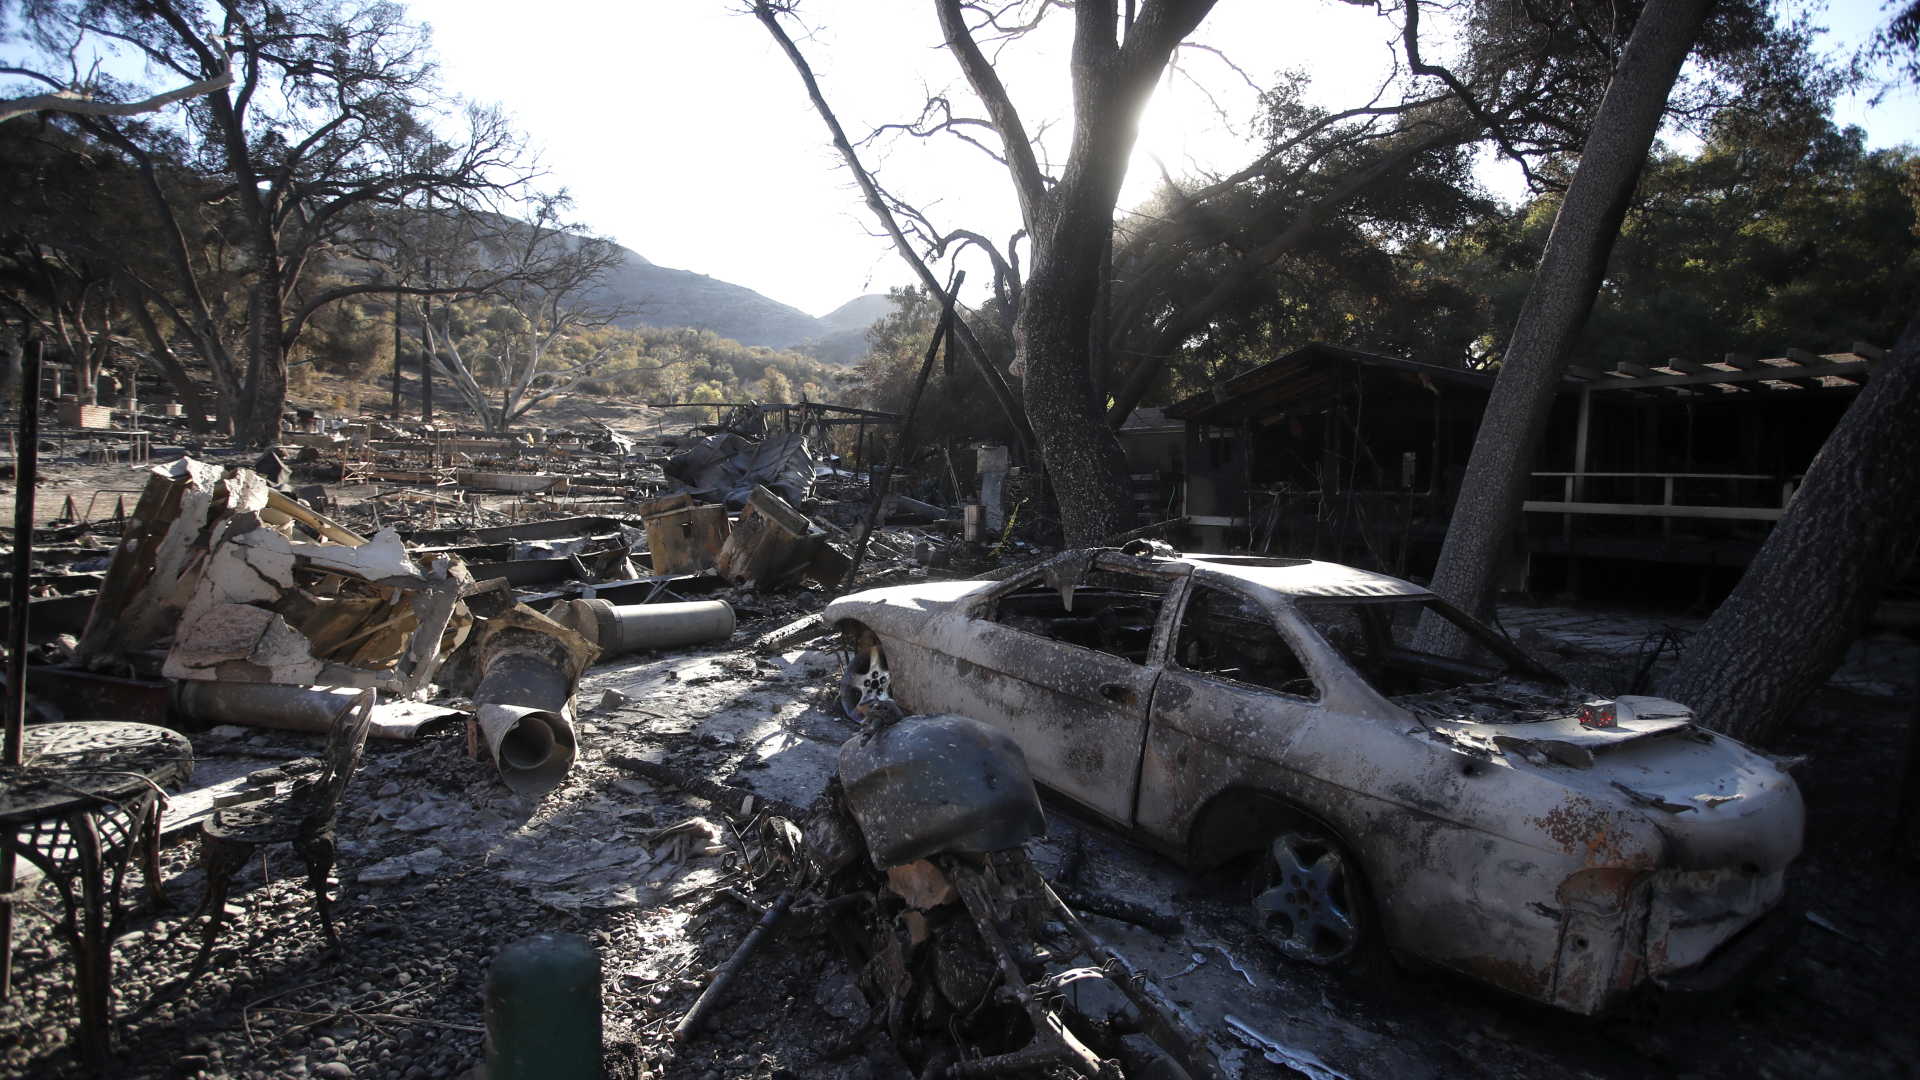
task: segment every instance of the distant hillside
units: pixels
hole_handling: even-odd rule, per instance
[[[864,358],[868,350],[867,331],[872,324],[891,312],[893,305],[890,297],[880,294],[866,294],[851,301],[816,321],[827,330],[820,336],[803,346],[803,350],[823,362],[844,365],[856,363]]]
[[[743,344],[800,350],[829,363],[850,364],[866,355],[866,328],[888,311],[891,303],[885,295],[869,294],[854,299],[823,318],[816,318],[750,289],[701,274],[659,265],[624,247],[625,261],[609,274],[595,298],[598,303],[635,308],[636,313],[618,321],[623,326],[686,327],[709,330]]]
[[[817,320],[830,334],[854,329],[862,333],[874,323],[892,312],[894,303],[887,294],[866,294],[852,300]]]
[[[627,260],[608,275],[596,300],[637,308],[636,314],[619,321],[625,326],[690,327],[709,330],[743,344],[793,348],[823,335],[821,320],[751,290],[697,273],[660,266],[624,248]]]

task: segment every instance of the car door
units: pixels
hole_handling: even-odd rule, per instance
[[[1175,576],[1117,564],[1137,560],[1104,559],[1068,577],[1042,570],[1015,579],[981,602],[965,631],[948,642],[962,669],[953,701],[934,703],[937,708],[964,713],[1008,731],[1024,750],[1036,780],[1119,824],[1130,824],[1148,710],[1160,672],[1165,601]]]
[[[1178,845],[1181,824],[1192,814],[1195,799],[1211,793],[1223,776],[1243,775],[1263,762],[1280,763],[1296,740],[1324,717],[1321,690],[1295,645],[1281,629],[1276,614],[1237,584],[1197,573],[1185,591],[1176,618],[1169,619],[1171,647],[1155,693],[1151,714],[1151,730],[1143,755],[1136,825],[1151,839]],[[1271,777],[1287,774],[1264,768],[1260,774]]]

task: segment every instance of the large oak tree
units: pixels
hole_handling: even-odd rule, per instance
[[[89,35],[136,51],[151,68],[198,85],[231,73],[231,84],[187,102],[188,123],[177,128],[85,114],[74,117],[85,131],[124,154],[136,166],[149,206],[160,221],[169,273],[162,279],[141,279],[144,297],[167,324],[190,339],[210,368],[224,419],[242,443],[269,444],[277,434],[285,400],[288,355],[317,310],[360,294],[433,291],[367,276],[321,280],[320,271],[366,229],[367,214],[417,205],[431,192],[441,207],[474,206],[527,181],[521,142],[496,110],[468,106],[446,117],[423,29],[408,23],[398,5],[372,0],[220,0],[206,4],[159,0],[50,1],[30,12],[47,35]],[[218,206],[244,259],[244,309],[229,319],[204,279],[208,268],[196,249],[196,216],[210,202]]]

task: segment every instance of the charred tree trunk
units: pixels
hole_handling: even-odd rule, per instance
[[[401,415],[401,389],[403,366],[402,335],[402,295],[396,291],[392,299],[392,346],[393,360],[392,381],[389,416],[393,420],[399,420]]]
[[[1150,0],[1129,16],[1121,39],[1119,11],[1113,0],[1083,0],[1073,7],[1075,28],[1070,62],[1074,100],[1073,135],[1069,157],[1057,184],[1047,187],[1018,113],[992,65],[969,33],[958,0],[942,0],[936,5],[948,47],[985,106],[1006,151],[1006,161],[1033,245],[1033,260],[1017,323],[1016,366],[1024,368],[1026,412],[1059,504],[1065,542],[1070,546],[1095,546],[1130,525],[1131,507],[1118,437],[1104,422],[1105,402],[1095,398],[1093,330],[1113,227],[1113,212],[1137,135],[1137,120],[1173,50],[1210,10],[1214,0]]]
[[[1492,607],[1494,586],[1504,550],[1518,523],[1532,461],[1571,348],[1586,320],[1674,82],[1707,12],[1710,0],[1651,0],[1641,13],[1616,68],[1551,231],[1543,257],[1509,343],[1473,449],[1433,579],[1433,590],[1463,609],[1483,615]],[[1425,648],[1454,651],[1453,635],[1434,619],[1421,631]]]
[[[1093,391],[1089,337],[1099,278],[1060,264],[1066,260],[1037,260],[1025,290],[1018,325],[1021,354],[1025,356],[1024,404],[1059,505],[1064,535],[1068,546],[1090,546],[1131,526],[1131,507],[1125,484],[1125,461],[1115,433],[1102,420],[1101,411],[1090,406]]]
[[[197,434],[205,434],[213,430],[208,420],[208,405],[204,394],[175,354],[162,331],[144,302],[136,299],[130,303],[131,310],[150,346],[151,353],[177,395],[185,413],[191,430]]]
[[[286,400],[286,361],[281,330],[282,316],[278,275],[263,269],[260,281],[250,290],[248,320],[246,377],[239,400],[235,402],[235,438],[240,445],[252,447],[270,446],[276,441]]]
[[[1660,692],[1692,707],[1705,725],[1750,743],[1769,744],[1788,718],[1831,674],[1882,594],[1912,556],[1920,520],[1920,317],[1915,317],[1888,358],[1876,369],[1808,470],[1787,514],[1780,520],[1731,595],[1689,643],[1680,665]]]

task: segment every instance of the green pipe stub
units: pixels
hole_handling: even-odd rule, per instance
[[[486,995],[486,1080],[599,1080],[601,1074],[602,1005],[600,957],[587,939],[573,934],[541,933],[513,942],[496,952],[489,974]]]

